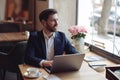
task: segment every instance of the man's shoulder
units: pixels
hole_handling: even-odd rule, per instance
[[[31,35],[37,35],[37,31],[33,31],[35,32],[30,32]]]
[[[31,37],[32,36],[36,36],[41,33],[43,32],[41,31],[32,31],[34,32],[30,32]]]
[[[57,31],[56,34],[55,34],[57,38],[61,39],[65,39],[66,37],[65,33],[60,31]]]
[[[57,30],[56,35],[65,35],[65,33],[60,31],[58,31]]]

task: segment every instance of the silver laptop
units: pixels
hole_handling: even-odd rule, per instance
[[[70,54],[66,55],[58,55],[54,57],[54,60],[51,68],[50,66],[49,68],[47,67],[45,67],[45,70],[50,73],[54,73],[63,72],[74,71],[79,70],[84,59],[85,54]]]

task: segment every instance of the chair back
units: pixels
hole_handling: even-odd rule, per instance
[[[17,65],[20,64],[24,63],[24,59],[26,47],[27,45],[27,41],[21,41],[20,43],[19,41],[11,51],[10,54],[10,58],[12,58]]]
[[[24,63],[24,59],[25,51],[27,43],[27,41],[21,41],[20,43],[19,41],[11,51],[9,54],[7,54],[0,52],[1,56],[0,54],[0,69],[3,69],[3,73],[2,80],[5,80],[5,77],[6,71],[17,73],[17,80],[21,80],[20,74],[21,76],[20,71],[18,65]]]
[[[0,23],[0,33],[15,32],[19,32],[20,30],[19,29],[19,25],[15,23]]]

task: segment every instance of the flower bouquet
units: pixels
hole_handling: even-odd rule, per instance
[[[68,29],[69,31],[72,35],[71,39],[73,39],[74,43],[74,45],[78,51],[82,53],[83,51],[84,53],[84,41],[87,31],[85,27],[81,26],[80,26],[74,25],[76,26],[72,26]]]
[[[76,26],[72,26],[68,29],[69,31],[72,35],[71,39],[80,38],[85,38],[87,31],[85,27],[81,26],[80,26],[74,25]]]

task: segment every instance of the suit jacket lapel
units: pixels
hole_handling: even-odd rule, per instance
[[[46,58],[46,49],[45,40],[43,35],[43,31],[39,31],[41,32],[38,32],[38,40],[39,44],[42,49],[45,56]]]
[[[54,45],[54,54],[57,55],[58,55],[59,46],[61,42],[60,37],[58,33],[59,32],[55,32]]]

